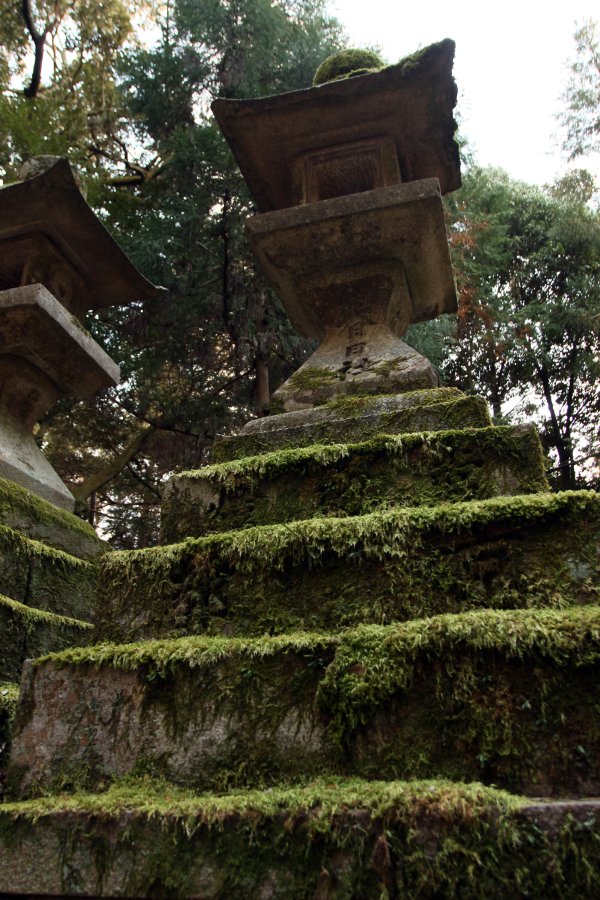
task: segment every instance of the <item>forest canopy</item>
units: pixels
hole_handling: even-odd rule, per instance
[[[243,220],[255,210],[235,162],[209,111],[214,97],[245,98],[310,86],[319,63],[348,44],[340,23],[328,13],[325,0],[144,0],[134,6],[122,0],[0,0],[0,175],[5,183],[18,179],[22,163],[38,155],[68,156],[84,176],[91,205],[144,274],[168,290],[164,299],[98,312],[87,324],[96,338],[122,367],[122,385],[89,400],[59,403],[39,426],[37,439],[74,492],[83,515],[100,517],[116,547],[144,546],[157,541],[160,496],[170,472],[206,463],[215,434],[237,427],[250,417],[267,413],[270,393],[300,364],[310,347],[294,334],[277,298],[258,271],[243,235]],[[464,166],[464,187],[446,199],[447,224],[459,292],[459,315],[410,329],[408,340],[437,364],[445,383],[486,397],[498,422],[534,419],[541,429],[557,488],[598,483],[598,445],[600,318],[600,215],[593,180],[583,167],[544,189],[515,182],[501,171],[481,169],[472,160]],[[600,102],[597,28],[590,22],[576,34],[575,59],[561,115],[567,151],[582,158],[600,140]]]

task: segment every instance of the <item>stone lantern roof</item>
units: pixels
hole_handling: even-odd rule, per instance
[[[358,190],[367,190],[381,185],[437,177],[443,195],[461,186],[459,152],[454,137],[456,125],[452,115],[458,92],[452,74],[455,45],[452,40],[446,39],[378,72],[326,83],[318,86],[259,99],[243,100],[216,100],[211,108],[232,150],[260,211],[265,212],[302,204],[302,166],[305,155],[337,146],[384,139],[392,143],[392,157],[400,171],[386,173],[390,158],[383,148],[371,162],[365,160]],[[323,200],[351,192],[346,185],[337,193],[333,184],[312,199]],[[369,166],[383,168],[382,176],[369,183]]]
[[[3,187],[0,191],[0,291],[35,283],[43,284],[69,311],[81,319],[85,311],[149,299],[163,292],[142,275],[108,232],[81,194],[67,159],[60,159],[50,168],[35,177]]]

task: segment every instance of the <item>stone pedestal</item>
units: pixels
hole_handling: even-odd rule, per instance
[[[0,292],[0,476],[10,479],[63,509],[72,510],[74,505],[73,497],[39,449],[32,436],[34,426],[57,400],[66,396],[81,397],[119,382],[119,368],[83,328],[77,319],[41,284],[32,284]]]
[[[456,310],[456,291],[448,248],[438,178],[429,179],[361,192],[256,216],[246,222],[250,242],[268,278],[279,294],[295,328],[303,334],[322,341],[317,351],[274,395],[274,411],[287,411],[317,405],[340,393],[393,393],[438,386],[437,374],[429,362],[400,340],[410,323],[424,321]]]

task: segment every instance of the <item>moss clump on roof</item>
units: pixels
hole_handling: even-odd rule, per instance
[[[321,63],[316,72],[313,81],[313,85],[317,86],[331,81],[369,73],[383,68],[385,64],[379,55],[371,51],[360,49],[345,49],[330,56]]]

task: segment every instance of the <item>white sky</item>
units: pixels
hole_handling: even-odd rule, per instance
[[[577,0],[541,2],[537,0],[452,0],[416,0],[408,4],[398,0],[330,0],[330,10],[344,24],[352,46],[379,46],[387,62],[395,62],[419,48],[448,37],[456,41],[454,76],[459,88],[458,110],[461,131],[469,141],[479,164],[503,167],[513,178],[540,184],[551,182],[568,168],[562,153],[555,114],[561,107],[560,97],[566,85],[568,61],[574,56],[574,25],[590,18],[600,20],[599,0]],[[578,161],[577,166],[585,166],[600,176],[600,167],[598,158]]]

